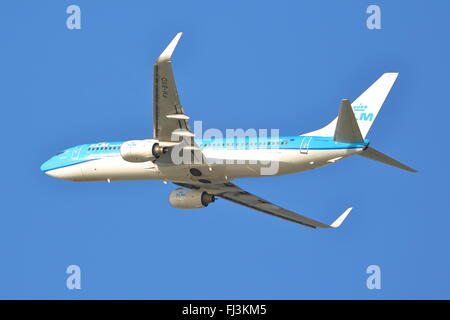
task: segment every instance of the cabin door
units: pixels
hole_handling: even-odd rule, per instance
[[[300,153],[303,154],[308,154],[309,146],[312,139],[312,137],[310,136],[303,136],[301,141],[300,139]]]

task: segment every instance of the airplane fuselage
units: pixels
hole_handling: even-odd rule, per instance
[[[208,140],[194,139],[209,163],[208,168],[217,179],[230,180],[242,177],[256,177],[289,174],[309,170],[333,163],[363,150],[369,144],[367,139],[360,143],[342,143],[334,141],[333,137],[299,136],[285,136],[274,138],[241,138]],[[187,173],[186,168],[196,168],[196,163],[177,165],[159,161],[131,162],[124,160],[121,154],[120,147],[125,142],[101,142],[93,144],[85,144],[69,148],[51,158],[41,166],[41,170],[47,174],[56,178],[74,181],[106,181],[129,180],[155,180],[188,182],[199,177]]]

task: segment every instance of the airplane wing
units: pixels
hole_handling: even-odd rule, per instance
[[[196,144],[194,140],[194,135],[190,129],[188,122],[189,117],[185,113],[180,101],[177,90],[171,63],[171,57],[182,34],[180,31],[173,39],[155,62],[154,67],[153,113],[153,138],[159,140],[159,145],[170,147],[177,145],[181,142],[180,146],[189,152],[191,160],[197,164],[206,164],[206,160],[201,151]],[[172,163],[171,159],[167,157],[163,157],[157,162],[161,163],[163,162]]]
[[[154,139],[158,139],[162,142],[172,142],[172,135],[194,137],[189,127],[188,122],[189,117],[185,114],[180,102],[170,60],[176,46],[182,34],[178,33],[159,57],[154,64],[154,80],[153,103],[153,133]]]
[[[340,226],[353,208],[349,208],[342,213],[332,224],[328,225],[306,217],[278,206],[250,193],[245,191],[232,183],[228,182],[217,184],[212,184],[207,186],[202,185],[173,182],[180,186],[192,189],[202,189],[209,193],[219,197],[244,206],[287,220],[312,228],[336,228]]]

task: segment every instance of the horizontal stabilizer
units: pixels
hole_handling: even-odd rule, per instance
[[[411,168],[388,156],[374,149],[374,148],[369,147],[360,153],[358,154],[364,157],[390,165],[410,172],[417,172],[417,170]]]
[[[361,133],[349,100],[343,99],[341,104],[334,135],[334,139],[336,142],[349,143],[358,143],[363,142],[363,138]]]

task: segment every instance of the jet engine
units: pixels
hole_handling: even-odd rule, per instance
[[[187,209],[202,208],[207,207],[209,203],[215,202],[215,196],[207,193],[208,192],[197,190],[190,190],[179,188],[170,193],[169,200],[170,205],[175,208],[182,209]]]
[[[125,160],[131,162],[141,162],[152,161],[158,158],[159,156],[167,151],[167,149],[160,146],[157,140],[133,140],[125,142],[121,145],[120,150],[121,157]]]

